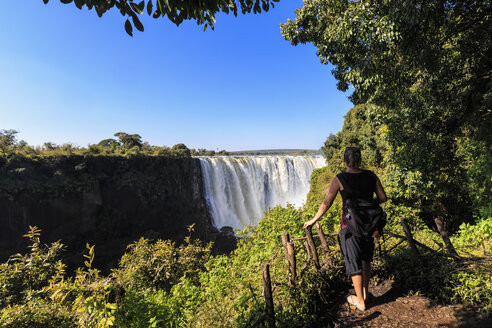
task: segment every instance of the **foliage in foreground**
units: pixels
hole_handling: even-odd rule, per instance
[[[237,16],[239,10],[244,14],[253,12],[254,14],[268,11],[278,0],[226,0],[198,1],[154,0],[143,1],[123,0],[113,1],[101,0],[60,0],[60,2],[67,4],[73,2],[78,9],[82,9],[85,5],[89,11],[94,9],[99,17],[110,10],[114,11],[118,10],[122,16],[126,17],[125,26],[126,32],[133,37],[133,26],[138,30],[144,32],[144,27],[140,20],[138,15],[142,15],[144,11],[155,19],[167,17],[170,21],[178,26],[185,20],[195,20],[198,25],[204,25],[204,32],[209,25],[213,29],[216,20],[214,16],[218,13],[223,13],[227,14],[232,13]],[[42,0],[46,5],[49,0]]]
[[[277,323],[279,327],[308,327],[319,323],[320,318],[330,321],[330,314],[325,311],[334,305],[340,291],[347,287],[342,270],[330,269],[320,274],[311,267],[306,270],[294,288],[287,285],[287,270],[280,239],[281,232],[288,231],[292,238],[303,236],[303,211],[289,206],[272,208],[257,227],[251,227],[242,232],[239,247],[229,256],[210,256],[210,246],[187,239],[183,245],[177,246],[168,241],[151,241],[142,239],[129,246],[118,267],[106,278],[91,266],[95,255],[94,246],[88,246],[85,268],[78,269],[73,277],[66,277],[63,264],[57,257],[62,246],[59,242],[43,247],[39,240],[39,230],[33,228],[26,236],[32,241],[28,254],[15,256],[0,266],[0,291],[1,295],[0,326],[5,327],[158,327],[227,327],[264,326],[265,319],[261,267],[261,263],[270,263]],[[467,261],[457,262],[447,257],[423,254],[421,262],[415,262],[405,246],[400,246],[383,265],[383,271],[392,275],[404,291],[415,292],[443,301],[469,304],[488,314],[492,308],[491,260],[487,258],[476,258],[490,251],[492,244],[492,219],[483,219],[472,225],[464,225],[452,239],[463,257],[473,249],[475,258],[467,257]],[[434,235],[428,230],[415,234],[417,240],[432,246]],[[303,248],[297,247],[298,273],[308,256]],[[469,236],[482,236],[479,241]],[[333,231],[325,224],[325,230]],[[340,257],[334,260],[340,264]]]
[[[261,268],[261,263],[270,262],[276,313],[280,326],[304,326],[314,322],[332,293],[338,289],[340,272],[331,270],[322,277],[308,269],[296,288],[289,287],[280,236],[283,231],[289,231],[293,237],[302,235],[302,211],[289,206],[285,208],[277,207],[270,211],[257,227],[251,227],[242,232],[239,247],[229,256],[210,257],[210,245],[203,246],[197,241],[186,240],[183,245],[177,246],[168,241],[151,241],[142,239],[131,245],[112,274],[104,278],[92,265],[95,253],[93,246],[88,246],[85,268],[78,269],[74,277],[67,277],[64,273],[64,265],[56,259],[58,243],[42,247],[39,242],[39,231],[34,228],[30,234],[35,245],[28,254],[2,265],[0,273],[0,287],[5,299],[10,301],[2,305],[0,312],[0,326],[73,327],[75,322],[80,327],[157,327],[165,326],[182,327],[228,327],[261,326],[265,320]],[[28,273],[18,278],[17,266],[27,266],[37,258],[42,265],[32,266]],[[43,316],[29,316],[38,307]],[[306,253],[299,248],[299,259],[306,258]],[[40,277],[41,281],[34,283],[30,282],[31,277]]]
[[[415,259],[407,247],[399,247],[386,262],[387,271],[396,281],[398,286],[404,291],[411,293],[419,293],[446,303],[460,303],[472,306],[489,315],[492,313],[492,259],[486,256],[492,248],[492,218],[478,220],[475,224],[463,224],[457,234],[453,236],[452,240],[461,258],[457,260],[447,256],[443,253],[430,253],[421,249],[421,257],[419,261]],[[434,239],[435,235],[428,230],[415,233],[415,239],[431,248],[440,242]]]

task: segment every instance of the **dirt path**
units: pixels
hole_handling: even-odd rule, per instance
[[[481,327],[492,328],[492,318],[488,318],[482,317],[475,312],[460,305],[443,306],[435,304],[427,298],[420,296],[402,296],[393,286],[393,281],[386,281],[376,286],[371,286],[370,290],[375,296],[369,304],[369,308],[364,312],[359,311],[345,303],[338,312],[337,319],[332,326],[337,328],[354,327],[396,327],[400,328],[409,327]],[[349,291],[353,294],[353,290]]]

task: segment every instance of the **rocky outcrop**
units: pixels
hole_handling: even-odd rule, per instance
[[[94,157],[69,156],[28,159],[24,158],[10,159],[0,158],[0,259],[4,260],[12,254],[25,249],[25,240],[21,236],[26,233],[29,226],[38,226],[42,231],[42,242],[48,243],[60,239],[67,246],[66,261],[75,266],[80,264],[86,243],[96,244],[96,265],[102,268],[114,267],[128,244],[141,237],[171,239],[179,243],[189,234],[188,226],[195,225],[191,237],[216,242],[215,253],[226,253],[235,247],[235,238],[227,231],[220,232],[213,228],[203,196],[203,183],[199,160],[192,158],[137,157],[98,156]]]

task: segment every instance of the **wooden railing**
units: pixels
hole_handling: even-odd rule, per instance
[[[333,233],[325,234],[322,229],[318,221],[314,226],[317,233],[313,235],[311,228],[305,228],[305,236],[298,238],[291,238],[288,232],[281,233],[282,246],[284,251],[284,255],[287,263],[288,286],[295,287],[298,276],[301,277],[311,264],[320,272],[326,270],[335,268],[340,270],[343,266],[335,264],[333,251],[339,252],[337,247],[329,247],[328,238],[338,238],[338,233]],[[405,237],[385,230],[378,240],[378,246],[375,250],[375,257],[386,257],[390,256],[390,252],[395,249],[402,243],[406,241],[410,248],[415,260],[420,261],[421,256],[417,246],[427,251],[436,253],[439,252],[425,245],[414,240],[409,227],[404,218],[399,219],[405,235]],[[275,317],[272,286],[269,268],[269,263],[262,263],[264,295],[265,299],[265,312],[267,320],[267,326],[271,327],[275,327]],[[307,257],[306,262],[298,275],[297,273],[298,269],[296,255],[296,242],[301,242],[305,248],[307,253]],[[386,248],[392,238],[398,240],[388,248]],[[315,240],[316,238],[320,240],[319,246],[316,246]],[[320,258],[323,258],[324,262],[320,263]],[[332,244],[339,244],[338,240]],[[273,258],[277,256],[278,252],[274,254]]]

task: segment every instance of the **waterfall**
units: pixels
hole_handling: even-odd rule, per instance
[[[214,226],[219,229],[224,226],[230,226],[236,229],[242,229],[247,225],[257,225],[263,214],[267,209],[278,205],[284,206],[288,203],[298,206],[302,206],[309,190],[310,178],[312,171],[325,165],[325,159],[320,156],[260,156],[240,157],[218,156],[216,157],[199,157],[202,169],[205,196]]]

